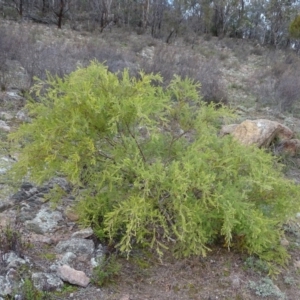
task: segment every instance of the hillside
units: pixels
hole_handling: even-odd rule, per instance
[[[114,250],[98,242],[90,231],[80,231],[76,214],[72,210],[73,198],[68,196],[69,185],[63,178],[56,178],[41,187],[25,181],[20,187],[6,180],[5,173],[15,158],[7,155],[6,135],[28,119],[24,107],[28,93],[36,77],[44,80],[48,73],[61,77],[95,60],[105,63],[110,71],[115,72],[128,68],[131,75],[136,76],[141,69],[148,73],[160,73],[168,85],[174,74],[191,78],[201,83],[201,93],[205,101],[225,104],[236,111],[238,124],[247,119],[267,119],[277,121],[287,126],[299,137],[300,127],[300,56],[291,50],[278,50],[260,45],[256,42],[231,38],[220,38],[201,35],[191,40],[178,37],[168,44],[147,34],[142,34],[112,26],[101,33],[70,30],[67,25],[58,30],[56,26],[37,24],[23,21],[19,23],[0,19],[0,136],[2,140],[0,174],[0,226],[0,252],[3,257],[0,261],[0,299],[14,299],[6,294],[16,295],[21,294],[20,282],[30,274],[34,275],[27,281],[27,289],[18,299],[116,299],[124,300],[153,299],[299,299],[300,269],[300,233],[297,218],[284,227],[286,237],[282,242],[291,256],[287,269],[281,268],[274,278],[267,277],[271,266],[256,257],[227,250],[222,244],[213,246],[208,256],[177,260],[167,254],[161,262],[148,252],[138,248],[128,260],[121,256],[112,265],[117,271],[111,282],[100,288],[95,281],[86,287],[57,283],[49,270],[55,271],[60,263],[72,263],[91,277],[89,259],[111,254]],[[282,156],[281,160],[286,163],[285,174],[296,182],[300,182],[299,157]],[[44,197],[57,183],[66,193],[53,205]],[[59,288],[59,292],[42,295],[31,284],[31,280],[40,289],[51,291]],[[79,245],[70,245],[71,235],[84,243]],[[79,259],[75,261],[71,252],[77,252]]]

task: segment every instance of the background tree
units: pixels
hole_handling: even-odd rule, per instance
[[[57,19],[57,26],[60,30],[62,26],[63,19],[66,15],[70,8],[70,4],[72,0],[54,0],[52,6],[52,10]]]
[[[297,15],[293,21],[291,23],[289,27],[289,32],[290,36],[293,40],[292,45],[293,43],[293,48],[295,49],[298,54],[300,50],[300,15]]]
[[[290,25],[289,28],[289,32],[291,37],[295,39],[300,39],[300,15],[297,15]]]

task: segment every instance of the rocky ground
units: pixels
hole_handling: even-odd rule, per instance
[[[116,261],[111,260],[111,269],[101,263],[111,252],[107,245],[101,244],[95,239],[91,228],[80,228],[76,222],[78,218],[72,209],[75,199],[68,195],[69,185],[63,178],[56,178],[40,187],[25,181],[13,191],[13,183],[7,182],[5,174],[15,159],[1,152],[0,160],[0,299],[116,299],[120,300],[173,299],[300,299],[300,215],[295,211],[295,219],[285,225],[285,238],[281,242],[289,251],[291,258],[286,269],[282,268],[274,277],[269,277],[270,266],[264,262],[247,254],[231,252],[221,245],[215,245],[207,257],[193,257],[188,259],[176,260],[166,253],[162,261],[158,261],[151,253],[138,248],[129,259],[118,257]],[[234,49],[223,41],[201,39],[193,50],[199,61],[218,59],[220,84],[226,93],[229,104],[237,110],[239,124],[246,120],[266,119],[288,127],[293,134],[288,136],[285,140],[296,140],[300,130],[300,119],[296,112],[297,105],[289,112],[279,110],[277,103],[272,108],[257,100],[256,87],[261,83],[258,74],[272,66],[264,53],[254,51],[256,46],[248,45],[254,52],[248,51],[247,59],[241,59],[242,50]],[[0,137],[4,142],[7,134],[28,118],[23,108],[25,102],[24,89],[30,85],[31,79],[29,72],[19,60],[6,60],[5,85],[0,93]],[[140,65],[147,66],[161,52],[163,62],[184,58],[180,53],[192,51],[189,46],[180,41],[166,52],[160,42],[152,41],[145,46],[138,44],[140,37],[133,33],[127,35],[126,45],[115,42],[108,32],[102,37],[124,58],[110,61],[110,68],[130,67],[133,73]],[[71,31],[65,30],[60,32],[55,29],[26,23],[27,29],[31,30],[40,43],[58,43],[61,39],[77,45],[90,38],[88,34],[74,37]],[[287,166],[285,170],[287,176],[299,183],[300,177],[297,142],[295,141],[292,154],[288,150],[282,157]],[[49,201],[46,196],[56,184],[65,191],[65,195],[55,203]],[[109,274],[114,275],[109,282],[101,286],[104,277]],[[15,31],[19,30],[20,24],[16,24]],[[273,130],[271,131],[272,139],[276,137]],[[80,65],[83,61],[77,61],[75,65]],[[37,291],[46,291],[43,295]],[[5,23],[3,26],[13,25]]]

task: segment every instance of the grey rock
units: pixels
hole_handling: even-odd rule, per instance
[[[20,106],[24,106],[25,100],[25,98],[20,95],[21,93],[19,89],[10,89],[6,84],[6,91],[5,91],[1,93],[0,91],[0,99],[2,103],[8,103],[10,104],[8,105],[14,109],[12,110],[15,110],[19,108]],[[7,120],[4,115],[4,117],[1,118]],[[5,108],[5,104],[4,105]]]
[[[21,185],[21,189],[27,191],[28,191],[34,188],[34,185],[32,183],[28,182],[23,182]]]
[[[73,262],[76,258],[76,255],[72,252],[66,252],[63,256],[60,261],[61,265],[67,264],[68,265],[72,263],[72,260]]]
[[[6,72],[5,73],[5,80],[7,83],[7,88],[10,89],[19,89],[17,90],[28,89],[30,86],[30,77],[27,72],[23,67],[20,62],[19,62],[15,60],[6,60],[5,63]]]
[[[53,271],[57,271],[60,266],[65,265],[71,265],[73,261],[77,260],[76,259],[76,255],[74,253],[70,252],[66,252],[60,260],[59,260],[54,264],[50,266],[50,270]]]
[[[17,269],[13,268],[10,268],[6,274],[6,279],[13,291],[19,290],[22,284],[22,281],[20,273]]]
[[[31,278],[32,278],[33,283],[36,288],[41,291],[53,291],[58,290],[62,288],[64,284],[62,280],[55,274],[39,272],[35,272],[37,273],[33,273]]]
[[[25,191],[21,190],[22,191],[19,191],[13,195],[12,195],[11,199],[16,202],[19,202],[27,199],[28,197],[27,193]]]
[[[24,202],[21,204],[21,208],[18,215],[18,221],[21,222],[25,223],[25,221],[31,220],[35,218],[36,214],[36,210],[39,209],[32,203],[29,205],[28,203]]]
[[[3,259],[7,265],[7,268],[16,268],[22,265],[24,265],[28,262],[26,260],[19,257],[15,252],[11,251],[11,252],[6,253],[3,255]]]
[[[1,157],[0,158],[0,174],[5,174],[11,167],[13,163],[13,160],[5,156]],[[1,119],[0,121],[0,130],[1,128]]]
[[[156,49],[152,46],[148,47],[144,47],[146,48],[142,49],[142,51],[138,54],[142,57],[151,61],[152,60],[154,56],[154,51]]]
[[[26,122],[30,122],[30,118],[28,117],[26,112],[22,110],[21,110],[17,112],[16,117],[18,119],[21,121]]]
[[[0,114],[0,118],[4,120],[4,121],[13,119],[13,116],[9,113],[1,111]]]
[[[6,296],[11,294],[12,293],[12,289],[10,284],[4,276],[0,276],[0,296]]]
[[[101,262],[102,262],[105,257],[105,250],[104,248],[100,243],[95,251],[95,254],[93,258],[91,260],[91,264],[94,268],[95,267],[99,266]]]
[[[59,177],[55,177],[49,181],[45,187],[49,189],[49,188],[53,188],[56,184],[57,185],[65,191],[68,192],[72,189],[71,188],[69,182],[64,178]]]
[[[38,212],[33,220],[27,221],[26,220],[25,225],[27,229],[39,234],[42,234],[53,231],[57,226],[59,221],[63,220],[62,214],[61,213],[57,211],[53,211],[46,207],[44,207]]]
[[[11,128],[5,121],[1,120],[0,121],[0,130],[7,131],[9,132],[11,129]]]
[[[14,204],[10,201],[2,201],[1,199],[0,204],[0,213],[5,211],[12,207],[13,205]]]
[[[92,240],[88,240],[80,238],[73,238],[68,240],[59,242],[55,248],[57,253],[61,254],[65,252],[71,252],[75,254],[77,256],[86,255],[90,257],[93,255],[95,248],[94,242]]]

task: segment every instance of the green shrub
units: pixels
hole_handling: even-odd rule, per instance
[[[204,104],[198,94],[198,85],[187,79],[174,78],[165,90],[161,86],[162,78],[158,75],[146,75],[141,73],[138,79],[130,77],[127,71],[116,75],[110,72],[102,65],[94,62],[86,68],[79,69],[62,79],[50,76],[46,82],[38,81],[34,88],[38,102],[31,101],[26,107],[33,121],[22,125],[10,138],[14,151],[19,151],[19,160],[10,171],[16,180],[27,175],[38,184],[54,176],[65,176],[73,185],[78,203],[78,209],[83,225],[92,225],[99,238],[109,238],[121,251],[129,253],[134,244],[152,247],[161,255],[165,248],[172,249],[177,256],[205,255],[214,241],[222,239],[228,248],[236,246],[269,261],[285,262],[288,253],[279,244],[282,224],[299,209],[299,188],[281,175],[280,168],[271,155],[260,149],[242,146],[230,137],[219,138],[218,134],[221,123],[233,115],[226,107],[217,108],[212,104]]]

